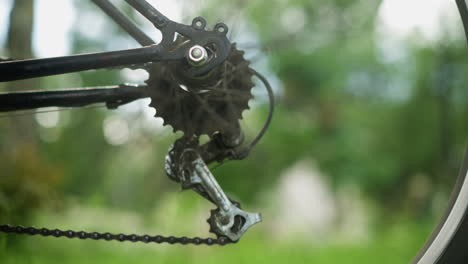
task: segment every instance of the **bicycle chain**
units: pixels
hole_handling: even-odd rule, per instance
[[[233,241],[226,237],[210,238],[203,238],[197,237],[189,238],[184,236],[182,237],[155,235],[157,236],[129,234],[131,235],[121,234],[116,234],[95,232],[77,231],[69,230],[65,231],[58,229],[39,228],[7,225],[0,225],[0,232],[9,233],[31,235],[40,235],[46,237],[50,236],[58,238],[61,237],[85,239],[112,241],[118,241],[122,242],[127,241],[133,242],[154,243],[161,244],[163,243],[188,245],[186,244],[203,245],[219,245],[223,246],[229,244],[238,242],[237,241]]]

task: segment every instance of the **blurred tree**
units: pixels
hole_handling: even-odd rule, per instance
[[[206,9],[195,8],[209,17],[209,22],[230,20],[230,32],[239,32],[231,38],[241,44],[260,43],[257,48],[258,57],[247,51],[247,57],[266,59],[254,65],[267,65],[281,81],[283,88],[278,94],[279,102],[273,124],[264,139],[245,161],[228,163],[215,171],[222,185],[245,201],[255,202],[262,190],[274,187],[282,172],[299,160],[313,157],[336,190],[347,185],[357,185],[373,200],[384,206],[390,213],[403,204],[416,215],[428,215],[432,197],[426,193],[422,205],[415,206],[412,197],[415,174],[428,180],[432,192],[447,192],[453,180],[468,127],[464,122],[468,113],[465,100],[468,95],[462,85],[466,80],[466,60],[462,55],[465,49],[457,42],[411,47],[408,57],[398,63],[383,60],[375,36],[376,18],[381,1],[311,1],[291,0],[278,2],[264,1],[231,1],[222,5],[217,1],[206,1]],[[179,188],[165,177],[163,167],[165,154],[171,142],[180,135],[172,135],[162,128],[150,130],[145,128],[144,107],[135,105],[115,112],[99,109],[79,110],[60,114],[58,125],[51,128],[37,127],[30,117],[28,132],[39,130],[39,135],[54,134],[53,140],[35,135],[41,160],[54,160],[54,166],[48,166],[55,173],[65,175],[63,182],[57,189],[84,202],[147,212],[164,193]],[[77,22],[71,34],[73,53],[121,49],[135,47],[136,43],[89,1],[74,1],[77,11]],[[127,81],[119,68],[59,76],[41,79],[41,87],[56,88],[117,84]],[[117,146],[110,143],[104,132],[106,124],[116,119],[128,128],[128,140]],[[266,105],[262,103],[253,106],[249,114],[245,114],[247,131],[251,137],[260,127],[267,113]],[[16,133],[3,123],[2,143],[1,147],[5,153],[12,148]],[[138,15],[126,5],[120,5],[130,16],[138,19]],[[31,57],[30,51],[24,50],[12,57]],[[20,43],[30,43],[31,19],[27,36]],[[15,1],[15,6],[24,5],[24,1]],[[181,4],[186,7],[189,1],[185,1]]]
[[[272,186],[282,171],[293,163],[307,156],[314,157],[335,188],[351,184],[359,186],[369,197],[382,205],[383,211],[427,216],[436,193],[448,193],[454,182],[468,131],[462,121],[466,115],[462,85],[466,80],[466,52],[464,40],[454,41],[442,36],[440,42],[413,45],[409,40],[406,44],[410,55],[401,61],[393,62],[383,60],[375,35],[376,19],[380,2],[356,1],[284,1],[273,4],[268,1],[257,1],[248,6],[249,21],[254,24],[265,50],[269,50],[270,65],[280,78],[284,86],[279,109],[276,114],[272,128],[249,160],[236,170],[223,170],[223,174],[245,175],[250,183],[247,187],[239,177],[227,176],[222,180],[230,183],[234,190],[250,197],[259,186]],[[415,207],[414,192],[425,193],[423,204]],[[418,174],[428,181],[429,187],[412,183]]]
[[[34,4],[33,0],[27,0],[23,1],[14,1],[9,20],[9,27],[7,37],[7,46],[8,56],[14,59],[24,59],[33,57],[32,46],[32,40],[34,13]],[[37,139],[36,129],[32,117],[19,119],[10,119],[10,125],[14,128],[9,130],[9,141],[14,145],[17,143],[26,143],[33,144]],[[26,90],[37,89],[37,80],[26,80],[24,81],[12,82],[5,85],[7,91],[20,90]]]
[[[0,220],[24,223],[31,221],[30,216],[34,210],[51,201],[54,196],[54,189],[60,181],[61,176],[60,170],[51,165],[48,160],[44,159],[38,146],[38,137],[37,128],[33,115],[16,118],[6,118],[0,125],[1,134],[0,139],[0,170],[1,174],[0,181]],[[7,43],[8,56],[15,59],[33,58],[32,45],[32,40],[34,13],[34,1],[30,0],[14,1],[10,15]],[[3,86],[6,91],[38,89],[38,82],[35,80],[27,80],[7,83]]]

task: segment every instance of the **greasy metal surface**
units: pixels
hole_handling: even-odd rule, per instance
[[[183,189],[191,189],[198,193],[203,197],[217,206],[216,210],[212,210],[208,222],[210,226],[210,232],[215,233],[218,237],[225,236],[234,241],[239,240],[242,235],[253,225],[261,221],[261,215],[258,213],[252,213],[242,210],[239,203],[231,200],[224,192],[212,174],[203,158],[207,154],[203,152],[217,147],[212,145],[208,147],[213,141],[211,141],[203,146],[199,146],[198,138],[194,137],[190,138],[184,137],[174,143],[166,157],[166,162],[165,166],[167,174],[169,178],[181,184]],[[228,146],[218,146],[218,148],[228,149]]]
[[[262,216],[258,213],[251,213],[243,210],[234,205],[221,188],[211,172],[201,158],[199,156],[192,162],[191,166],[193,166],[192,175],[191,179],[195,182],[199,182],[211,199],[219,208],[215,209],[207,222],[210,223],[211,231],[219,236],[225,236],[234,241],[236,241],[253,225],[262,221]]]
[[[219,236],[225,236],[234,241],[239,240],[242,235],[254,224],[261,222],[261,215],[258,213],[247,212],[235,206],[226,195],[202,159],[198,156],[191,164],[193,167],[191,180],[194,182],[199,183],[210,197],[211,199],[218,207],[211,216],[209,220],[211,231]]]
[[[202,79],[186,77],[183,72],[183,67],[177,64],[161,62],[152,64],[148,69],[150,76],[147,82],[151,99],[150,106],[156,109],[156,116],[163,119],[165,125],[170,125],[176,131],[182,131],[186,136],[206,134],[210,136],[216,132],[227,133],[235,129],[244,110],[248,109],[248,102],[252,98],[251,90],[254,85],[252,81],[252,74],[248,61],[244,59],[242,51],[237,50],[234,43],[230,54],[226,60],[217,71]]]

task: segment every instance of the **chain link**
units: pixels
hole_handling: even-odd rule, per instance
[[[7,233],[34,235],[40,235],[46,237],[51,236],[56,238],[61,237],[99,240],[114,241],[118,241],[122,242],[127,241],[133,242],[154,243],[162,244],[163,243],[188,245],[186,244],[203,245],[224,245],[228,244],[235,243],[238,241],[233,241],[226,237],[212,238],[203,238],[197,237],[189,238],[184,236],[182,237],[167,236],[155,235],[157,236],[129,234],[131,235],[121,234],[102,233],[96,232],[77,231],[69,230],[65,231],[57,229],[40,228],[5,225],[0,225],[0,232]]]

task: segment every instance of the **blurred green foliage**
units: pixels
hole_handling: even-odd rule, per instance
[[[450,189],[456,176],[466,140],[466,92],[462,84],[466,82],[466,44],[461,31],[459,36],[446,36],[438,42],[422,43],[417,35],[407,45],[407,56],[397,61],[386,61],[382,55],[375,37],[378,2],[358,1],[290,1],[274,5],[267,1],[257,1],[250,10],[250,18],[256,23],[263,43],[273,51],[269,55],[273,71],[278,74],[284,86],[279,113],[275,117],[276,126],[272,128],[264,144],[258,148],[265,148],[264,153],[280,153],[280,159],[290,159],[284,163],[276,162],[278,158],[270,154],[272,170],[267,169],[270,180],[293,161],[308,155],[317,160],[320,167],[336,187],[348,184],[357,185],[372,198],[382,203],[384,210],[396,210],[411,195],[408,189],[413,176],[419,173],[427,177],[434,186],[433,192],[445,192]],[[303,29],[292,38],[289,32],[282,32],[278,17],[290,6],[302,8],[307,16]],[[407,90],[400,95],[396,86],[402,87]],[[264,30],[272,27],[276,30]]]
[[[264,138],[247,160],[230,162],[214,170],[222,186],[249,207],[262,206],[262,194],[275,189],[284,171],[303,159],[314,159],[335,192],[346,186],[357,186],[375,210],[377,235],[365,246],[336,244],[318,245],[311,251],[308,243],[277,244],[266,241],[268,236],[249,238],[234,246],[224,249],[191,248],[185,251],[165,247],[159,250],[122,245],[102,246],[95,242],[72,242],[68,244],[37,238],[29,238],[11,254],[4,248],[0,255],[6,255],[6,263],[45,262],[76,263],[86,252],[98,262],[144,262],[156,259],[172,263],[248,262],[336,263],[357,260],[361,263],[407,263],[425,239],[431,226],[420,219],[433,219],[441,213],[434,205],[441,196],[448,194],[455,179],[468,132],[468,91],[463,84],[468,82],[467,52],[463,38],[448,36],[436,42],[423,43],[417,36],[407,41],[405,57],[393,61],[384,59],[376,35],[376,18],[381,1],[277,1],[231,1],[221,4],[214,0],[205,2],[200,11],[210,22],[225,21],[234,33],[230,38],[245,48],[254,65],[280,81],[281,87],[277,88],[277,105],[273,123]],[[31,215],[39,208],[50,207],[60,212],[72,201],[96,207],[131,210],[145,217],[152,208],[160,206],[166,193],[179,191],[179,186],[169,181],[163,172],[164,156],[170,145],[180,134],[173,135],[169,129],[147,130],[141,107],[137,103],[126,110],[109,111],[95,108],[61,112],[58,124],[53,127],[38,126],[33,118],[24,119],[38,139],[12,145],[10,135],[17,132],[11,124],[0,119],[0,219],[23,225],[34,221]],[[105,29],[100,38],[92,38],[77,25],[71,35],[73,53],[78,53],[136,47],[135,43],[107,18],[96,22]],[[37,85],[47,89],[118,84],[127,81],[117,69],[43,78]],[[129,126],[130,138],[123,145],[111,145],[103,132],[103,123],[113,117],[123,119]],[[242,122],[251,139],[267,117],[267,106],[261,95]],[[281,14],[292,7],[303,11],[305,21],[296,33],[281,24]],[[74,1],[79,19],[105,16],[88,1]],[[422,174],[429,187],[422,197],[415,194]],[[125,5],[120,6],[139,22],[138,16]],[[408,223],[399,222],[402,216],[409,218]],[[240,20],[246,25],[236,27]],[[184,6],[194,5],[185,1]]]
[[[372,242],[357,244],[342,242],[337,242],[314,244],[298,241],[291,242],[271,241],[265,240],[264,236],[258,237],[251,236],[236,244],[223,247],[216,246],[210,247],[173,245],[173,246],[162,245],[157,246],[145,245],[141,246],[129,243],[115,244],[104,244],[94,241],[83,241],[75,240],[65,243],[58,240],[51,241],[45,238],[33,238],[27,239],[21,248],[14,249],[6,254],[0,250],[0,255],[6,263],[43,263],[52,264],[57,263],[70,264],[87,262],[98,263],[146,263],[150,262],[167,263],[257,263],[317,263],[324,264],[347,263],[380,263],[384,264],[409,263],[425,238],[427,231],[426,227],[419,225],[401,225],[396,229],[386,231]]]

